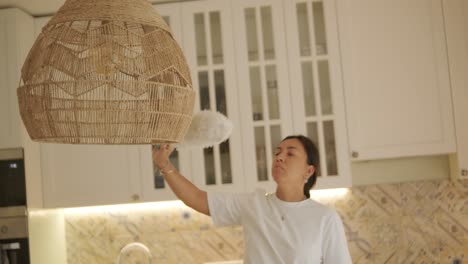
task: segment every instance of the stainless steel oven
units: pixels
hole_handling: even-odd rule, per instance
[[[30,264],[28,237],[27,210],[25,206],[19,206],[17,207],[8,207],[0,208],[0,264]]]

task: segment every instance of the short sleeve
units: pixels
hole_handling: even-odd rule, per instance
[[[208,203],[210,215],[212,219],[215,226],[220,226],[239,225],[241,224],[243,208],[246,200],[246,194],[219,193],[213,192],[208,194]]]
[[[348,248],[347,241],[344,229],[343,224],[339,215],[333,210],[329,217],[328,217],[324,226],[323,239],[323,264],[352,264],[352,260]]]

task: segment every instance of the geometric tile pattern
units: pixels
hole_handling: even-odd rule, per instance
[[[468,263],[468,181],[437,180],[363,186],[351,188],[347,195],[334,200],[318,200],[335,208],[343,219],[350,251],[355,264],[379,263],[413,263],[417,264],[430,263]],[[65,215],[68,264],[114,263],[122,247],[131,242],[140,242],[147,246],[153,257],[153,263],[201,263],[215,261],[242,259],[243,249],[243,232],[241,227],[214,228],[209,217],[200,214],[188,208],[169,208],[164,211],[134,213],[130,215],[125,212],[103,212],[94,216],[78,215]],[[145,255],[135,252],[125,263],[146,263]]]

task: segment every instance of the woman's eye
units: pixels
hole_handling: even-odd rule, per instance
[[[288,156],[294,156],[294,154],[292,153],[288,153]]]

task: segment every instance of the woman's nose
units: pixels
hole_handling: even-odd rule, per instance
[[[279,154],[276,156],[276,161],[279,162],[283,162],[284,160],[283,156]]]

